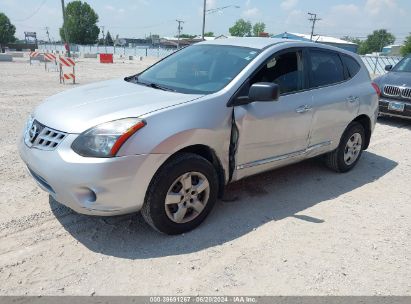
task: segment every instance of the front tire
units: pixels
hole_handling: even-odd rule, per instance
[[[337,149],[331,152],[326,155],[326,163],[329,168],[337,172],[344,173],[349,171],[355,167],[361,157],[363,151],[365,146],[365,132],[364,128],[360,123],[356,122],[352,122],[347,128],[343,134],[341,138],[340,143]]]
[[[211,163],[202,157],[195,154],[185,153],[172,158],[163,165],[155,175],[151,182],[147,191],[145,201],[141,212],[146,222],[155,229],[160,232],[171,235],[184,233],[193,229],[200,225],[210,212],[217,199],[218,191],[218,177],[216,171]]]

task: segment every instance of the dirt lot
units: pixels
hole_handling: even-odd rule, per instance
[[[196,230],[185,235],[171,237],[158,234],[146,225],[139,214],[113,218],[96,218],[79,215],[50,200],[48,195],[39,189],[26,172],[17,152],[17,141],[26,119],[35,106],[48,96],[73,87],[58,84],[57,72],[44,72],[44,66],[29,66],[27,62],[21,60],[13,63],[0,63],[0,222],[0,295],[91,295],[140,295],[177,294],[181,295],[212,294],[235,295],[411,295],[411,122],[391,119],[381,119],[378,124],[371,145],[356,169],[347,174],[341,175],[331,172],[318,160],[313,160],[247,179],[231,186],[228,191],[229,200],[219,202],[207,221]],[[101,65],[91,59],[78,64],[78,80],[80,84],[132,74],[150,61]]]

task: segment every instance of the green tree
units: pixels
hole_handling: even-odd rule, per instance
[[[99,18],[98,16],[88,3],[77,0],[78,1],[73,1],[67,4],[65,11],[66,11],[66,27],[68,36],[68,40],[65,36],[64,23],[62,28],[60,28],[60,35],[63,41],[67,41],[67,39],[70,43],[83,44],[93,44],[97,41],[100,31],[97,25]]]
[[[355,37],[345,36],[341,38],[343,40],[354,43],[358,45],[358,52],[362,54],[361,51],[364,47],[364,45],[365,41]]]
[[[264,22],[257,22],[259,23],[255,23],[253,27],[253,35],[257,37],[262,33],[265,31],[266,26]]]
[[[192,39],[196,37],[196,35],[184,34],[180,34],[180,38],[183,39]],[[178,37],[177,35],[176,38]]]
[[[3,50],[3,45],[9,43],[9,42],[13,42],[17,39],[14,36],[16,28],[15,27],[10,21],[8,17],[3,13],[0,12],[0,52],[4,51]]]
[[[109,31],[107,31],[107,36],[106,34],[105,41],[106,45],[111,46],[113,46],[114,43],[111,35]]]
[[[229,27],[229,31],[232,36],[242,37],[249,36],[247,37],[251,36],[252,26],[251,22],[249,21],[245,21],[244,19],[240,19],[236,21],[236,23],[230,29]]]
[[[205,35],[203,36],[208,37],[214,37],[214,32],[207,32],[203,34]]]
[[[384,29],[379,29],[381,30],[375,30],[372,34],[368,35],[366,40],[360,45],[359,52],[361,54],[366,54],[376,52],[381,52],[384,46],[385,47],[386,46],[394,43],[396,39],[395,36]]]
[[[407,56],[406,55],[411,53],[411,33],[406,39],[404,43],[404,45],[401,49],[401,53],[403,56]]]

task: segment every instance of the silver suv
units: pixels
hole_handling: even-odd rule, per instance
[[[37,107],[28,122],[19,146],[20,153],[34,180],[56,200],[80,213],[107,216],[141,211],[147,222],[157,230],[169,234],[183,233],[198,226],[207,216],[226,185],[246,177],[324,154],[328,166],[338,172],[347,172],[355,166],[364,150],[368,147],[378,113],[377,87],[371,83],[367,70],[358,56],[340,49],[318,44],[268,38],[241,38],[199,43],[181,50],[134,76],[82,86],[50,97]]]

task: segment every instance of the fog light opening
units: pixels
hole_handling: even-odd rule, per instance
[[[77,195],[78,199],[82,204],[87,205],[95,203],[97,199],[97,195],[95,191],[89,188],[86,187],[82,187],[84,188],[80,188],[77,192]]]

